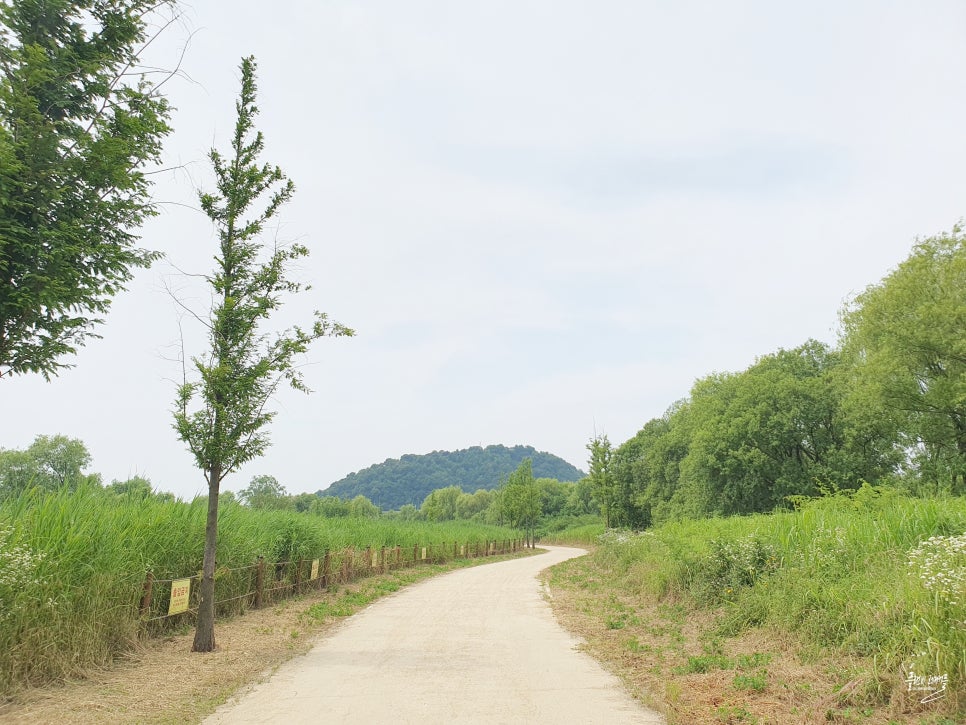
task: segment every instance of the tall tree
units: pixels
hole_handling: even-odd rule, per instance
[[[612,445],[606,435],[597,435],[586,445],[590,455],[589,464],[589,476],[594,496],[599,503],[605,519],[605,526],[609,528],[617,523],[614,520],[614,511],[616,500],[615,483],[611,468]]]
[[[524,530],[526,540],[532,548],[534,541],[535,528],[542,512],[542,496],[540,487],[532,473],[532,464],[530,458],[525,458],[514,472],[510,474],[503,489],[503,505],[512,524]]]
[[[908,258],[881,282],[866,289],[843,312],[843,347],[857,366],[856,388],[894,417],[915,466],[923,477],[960,493],[966,492],[966,305],[966,232],[958,225],[949,232],[919,241]]]
[[[138,226],[154,212],[145,168],[157,160],[168,128],[168,105],[155,86],[134,72],[139,52],[146,41],[149,18],[166,0],[8,0],[0,4],[0,376],[36,372],[48,379],[69,364],[62,361],[90,336],[114,297],[132,277],[132,269],[149,265],[159,255],[136,247]]]
[[[258,162],[264,146],[263,135],[253,129],[256,112],[255,58],[244,58],[241,64],[241,93],[236,105],[237,119],[228,160],[213,148],[209,154],[216,180],[217,192],[200,194],[201,207],[217,228],[219,246],[214,274],[207,279],[213,291],[213,306],[207,319],[210,346],[205,356],[191,358],[198,380],[185,382],[178,390],[175,426],[180,438],[186,442],[209,486],[205,547],[197,627],[192,650],[209,651],[214,650],[214,580],[219,486],[225,475],[264,453],[269,443],[266,427],[275,416],[266,407],[271,396],[283,382],[302,392],[309,392],[294,361],[314,340],[326,336],[350,336],[354,332],[317,312],[313,326],[307,330],[297,327],[272,334],[262,331],[262,326],[281,305],[282,293],[297,293],[302,286],[286,277],[290,264],[308,254],[308,248],[299,244],[267,250],[259,238],[265,225],[291,197],[295,188],[279,167]],[[251,209],[263,199],[260,210]]]

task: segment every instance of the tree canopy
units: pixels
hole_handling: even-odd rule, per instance
[[[843,346],[855,364],[854,391],[862,402],[890,416],[915,469],[927,479],[941,482],[958,493],[966,493],[966,235],[958,225],[952,231],[919,241],[908,258],[881,282],[870,286],[853,300],[843,313]]]
[[[142,0],[12,0],[0,4],[0,376],[35,372],[49,378],[68,365],[63,359],[89,338],[114,297],[132,277],[132,269],[149,265],[159,255],[137,248],[137,229],[154,211],[146,168],[158,160],[162,140],[168,133],[168,105],[157,87],[135,72],[150,15],[168,3]]]

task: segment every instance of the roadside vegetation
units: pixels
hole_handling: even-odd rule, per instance
[[[202,565],[207,499],[184,502],[140,488],[122,494],[87,479],[75,486],[49,490],[34,488],[1,501],[0,510],[0,693],[7,693],[20,686],[76,677],[91,667],[102,666],[135,646],[145,630],[137,607],[148,570],[159,580],[196,575]],[[436,523],[350,517],[330,518],[288,511],[256,510],[229,499],[220,509],[218,572],[253,564],[260,555],[269,562],[318,558],[327,549],[454,544],[510,539],[517,534],[509,529],[467,522]]]
[[[673,722],[966,722],[966,327],[966,235],[958,225],[948,232],[918,241],[907,259],[844,306],[838,346],[812,340],[762,356],[742,372],[710,374],[696,381],[689,394],[617,447],[601,434],[588,444],[590,489],[608,527],[591,556],[561,565],[550,577],[557,611],[588,638],[590,648],[666,709]]]
[[[556,567],[549,577],[558,607],[563,606],[588,638],[592,649],[666,710],[672,722],[961,722],[966,713],[966,528],[966,499],[949,497],[913,498],[889,489],[866,487],[798,504],[796,512],[672,522],[641,533],[607,532],[591,555]]]

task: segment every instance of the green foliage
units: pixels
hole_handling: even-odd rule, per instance
[[[966,296],[966,236],[959,225],[950,232],[918,242],[909,257],[888,276],[859,295],[843,310],[841,350],[810,340],[798,347],[762,356],[740,373],[714,373],[695,382],[688,398],[675,404],[663,417],[649,421],[638,434],[611,452],[605,438],[591,442],[591,484],[608,524],[639,529],[676,519],[770,511],[825,491],[856,490],[866,481],[895,483],[912,492],[966,492]]]
[[[555,478],[560,481],[575,481],[584,477],[583,473],[558,457],[548,453],[539,452],[528,446],[514,446],[492,445],[484,448],[476,447],[452,452],[438,451],[423,455],[406,454],[399,459],[390,459],[347,476],[318,493],[337,496],[346,499],[362,494],[384,510],[396,509],[408,503],[419,506],[432,491],[456,485],[464,492],[496,489],[502,479],[518,467],[524,458],[531,458],[535,476]]]
[[[80,677],[87,668],[109,665],[118,655],[135,649],[143,627],[137,608],[147,570],[160,580],[196,575],[202,562],[208,503],[202,496],[189,503],[171,499],[118,495],[107,488],[84,486],[76,490],[44,491],[36,488],[0,503],[0,693],[7,694],[20,685]],[[442,550],[451,552],[453,541],[472,543],[513,538],[511,530],[460,522],[437,524],[342,517],[330,519],[288,511],[259,510],[224,502],[219,511],[219,571],[252,565],[260,555],[270,563],[301,557],[309,559],[346,548],[443,545]],[[251,589],[251,578],[243,578],[240,594]]]
[[[137,475],[123,481],[114,480],[106,489],[119,496],[127,496],[133,498],[145,498],[153,495],[153,489],[150,480],[145,477]]]
[[[508,523],[525,531],[528,539],[533,542],[536,526],[541,516],[543,499],[541,487],[537,480],[533,477],[531,460],[527,457],[508,478],[505,485],[501,487],[501,504]]]
[[[587,445],[587,449],[590,453],[588,478],[590,482],[594,498],[599,502],[606,527],[619,525],[621,503],[626,499],[619,497],[611,466],[612,452],[612,445],[606,435],[600,435],[593,438]]]
[[[343,517],[349,515],[349,509],[348,502],[333,496],[321,496],[313,501],[309,510],[312,514],[324,517],[331,518]]]
[[[287,248],[274,245],[267,254],[259,238],[262,230],[294,192],[294,186],[279,167],[258,162],[265,145],[262,133],[254,131],[256,87],[254,58],[242,59],[240,98],[236,104],[237,116],[230,158],[226,160],[215,148],[209,154],[216,179],[216,191],[200,193],[200,205],[217,229],[219,244],[215,274],[207,279],[212,289],[213,307],[207,319],[211,345],[206,356],[191,358],[198,380],[185,380],[178,390],[174,424],[180,438],[186,443],[208,483],[209,503],[204,566],[194,650],[208,652],[215,648],[213,598],[219,486],[225,475],[264,453],[269,443],[266,429],[275,413],[267,409],[268,401],[282,383],[308,393],[295,361],[313,341],[325,336],[351,336],[353,331],[316,312],[313,327],[307,331],[296,326],[281,332],[267,333],[261,328],[281,306],[282,294],[299,292],[303,286],[286,278],[290,266],[308,254],[308,248],[296,243]],[[197,397],[201,404],[193,409]],[[261,210],[252,209],[261,202]]]
[[[348,516],[354,518],[378,518],[381,513],[380,509],[376,506],[364,496],[358,495],[351,500],[348,505]]]
[[[583,565],[596,577],[631,596],[642,596],[654,602],[685,601],[696,607],[724,605],[719,634],[730,635],[763,625],[797,636],[809,652],[827,646],[843,654],[876,659],[876,676],[892,679],[898,691],[908,670],[937,676],[948,673],[952,689],[966,688],[966,632],[960,624],[966,620],[966,585],[961,571],[966,559],[966,498],[912,498],[889,488],[865,487],[799,503],[797,510],[766,515],[672,521],[639,534],[612,531]],[[762,673],[748,673],[740,685],[753,689]],[[755,661],[741,665],[755,670],[768,663]]]
[[[285,489],[273,475],[257,475],[252,477],[249,486],[238,492],[238,499],[244,504],[252,508],[261,509],[284,509],[290,507],[290,502]]]
[[[617,523],[638,528],[676,518],[763,512],[786,505],[795,496],[813,496],[826,488],[855,489],[865,480],[878,480],[893,473],[901,457],[888,421],[850,400],[851,365],[839,353],[818,342],[809,341],[799,347],[763,356],[742,373],[714,374],[695,382],[689,399],[678,403],[662,417],[648,422],[635,437],[618,447],[613,457],[612,509]]]
[[[145,168],[157,160],[168,128],[168,105],[155,86],[133,72],[152,14],[167,3],[142,0],[11,0],[0,4],[0,375],[36,372],[48,379],[68,365],[62,361],[89,337],[113,298],[132,277],[132,269],[149,265],[159,255],[136,248],[138,226],[155,211]]]
[[[420,508],[420,512],[425,519],[431,521],[443,521],[452,520],[457,517],[457,503],[463,492],[458,486],[451,486],[433,491],[426,497]]]
[[[966,334],[966,235],[958,225],[951,232],[919,241],[909,257],[881,282],[871,286],[853,300],[843,313],[843,347],[855,363],[854,394],[859,404],[867,405],[891,420],[900,433],[902,445],[912,452],[912,462],[925,481],[963,493],[966,489]]]
[[[286,278],[287,268],[308,254],[308,248],[297,243],[286,248],[274,246],[264,259],[260,232],[294,193],[294,186],[279,167],[258,163],[265,144],[261,133],[254,130],[256,88],[254,59],[249,57],[241,63],[242,85],[230,159],[226,159],[214,148],[209,154],[216,177],[216,191],[200,193],[201,206],[217,229],[219,244],[215,273],[209,279],[216,303],[209,316],[210,348],[206,356],[191,358],[198,382],[186,381],[179,389],[174,423],[180,438],[186,442],[214,492],[224,475],[263,453],[269,443],[265,428],[275,414],[265,408],[271,396],[284,381],[298,390],[307,390],[294,361],[316,338],[349,335],[354,332],[317,312],[315,322],[309,331],[298,327],[270,334],[259,329],[280,307],[283,293],[299,293],[301,285]],[[190,407],[199,396],[202,404],[193,412]],[[267,196],[260,212],[251,208]]]
[[[82,441],[59,435],[50,436],[39,435],[25,451],[0,449],[0,500],[32,488],[55,490],[63,487],[74,489],[86,483],[99,483],[99,476],[86,474],[82,471],[91,463],[90,454]]]

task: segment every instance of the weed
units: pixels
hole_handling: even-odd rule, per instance
[[[757,723],[758,719],[749,711],[745,708],[741,706],[724,706],[716,708],[715,715],[716,719],[720,722],[729,724],[736,723]]]
[[[764,692],[767,688],[767,671],[760,670],[754,674],[744,674],[740,673],[735,675],[732,681],[733,688],[737,690],[746,690],[756,692]]]

